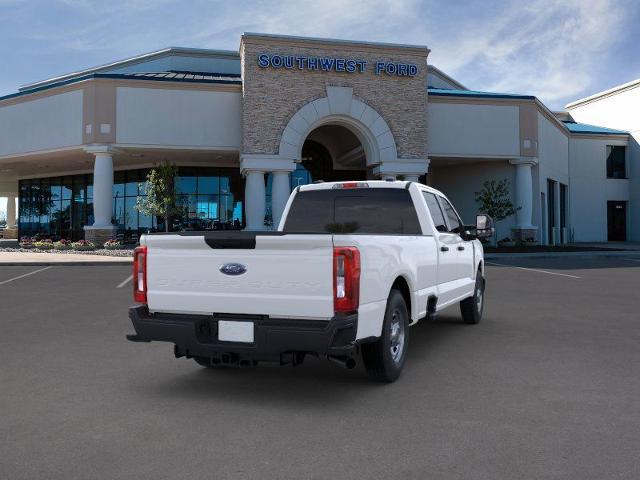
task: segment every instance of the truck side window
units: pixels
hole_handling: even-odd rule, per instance
[[[423,195],[432,218],[436,229],[439,232],[448,232],[448,228],[447,228],[443,213],[437,200],[435,195],[431,193],[422,191]]]
[[[442,197],[438,197],[442,206],[448,222],[449,226],[449,232],[454,233],[460,234],[465,230],[457,214],[451,205],[449,201]]]

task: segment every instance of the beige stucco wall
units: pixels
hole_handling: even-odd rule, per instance
[[[241,55],[243,78],[242,151],[246,154],[277,154],[282,133],[291,117],[307,103],[327,96],[326,86],[341,86],[353,88],[353,96],[377,111],[388,124],[395,140],[399,158],[426,159],[426,121],[427,49],[395,47],[376,48],[369,45],[346,42],[337,44],[306,41],[288,38],[284,41],[275,41],[271,38],[244,36],[241,46]],[[258,64],[258,55],[262,53],[303,56],[323,56],[336,58],[361,59],[368,62],[366,71],[362,73],[349,73],[288,69],[261,68]],[[389,76],[385,74],[375,75],[374,68],[376,61],[410,63],[418,65],[418,73],[413,77]]]
[[[506,157],[515,158],[520,156],[519,109],[518,105],[501,105],[470,103],[445,102],[439,100],[430,100],[427,118],[429,123],[428,140],[430,156],[471,156],[478,155],[490,157]]]
[[[239,91],[221,91],[186,89],[137,88],[135,87],[117,87],[116,103],[117,107],[117,144],[196,147],[202,148],[238,150],[240,146],[241,116],[241,96]]]
[[[18,103],[0,106],[0,156],[32,152],[42,150],[62,148],[82,144],[83,96],[81,89],[44,97],[22,101]]]

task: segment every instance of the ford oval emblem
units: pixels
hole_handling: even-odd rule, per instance
[[[223,265],[218,269],[222,274],[234,276],[241,275],[245,273],[247,269],[245,265],[238,263],[228,263]]]

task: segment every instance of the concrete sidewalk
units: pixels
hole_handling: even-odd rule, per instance
[[[132,257],[120,257],[90,254],[70,254],[23,252],[0,252],[0,266],[36,266],[59,265],[127,265],[132,263]]]

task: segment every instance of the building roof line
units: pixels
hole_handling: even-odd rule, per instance
[[[239,53],[235,51],[179,47],[169,47],[142,54],[90,68],[84,69],[43,80],[23,85],[18,88],[19,92],[33,89],[47,84],[54,83],[77,77],[118,67],[137,64],[155,58],[159,58],[174,53],[186,55],[196,55],[226,57],[239,58]]]
[[[629,135],[628,131],[614,129],[588,124],[572,121],[563,121],[571,133],[581,135],[581,134],[604,135]]]
[[[201,79],[168,77],[159,77],[154,75],[170,73],[172,72],[152,72],[150,73],[130,73],[126,74],[104,73],[92,73],[48,84],[0,97],[0,101],[21,97],[47,90],[81,82],[93,79],[115,79],[138,80],[166,82],[213,84],[242,85],[241,79],[234,75],[225,75],[220,78]]]
[[[458,87],[463,90],[469,90],[469,89],[449,75],[440,69],[431,64],[428,64],[428,70],[432,71],[436,74],[439,75],[451,83],[452,83]]]
[[[442,96],[472,97],[481,98],[495,98],[518,99],[534,100],[537,97],[530,95],[490,92],[467,90],[445,89],[431,87],[427,89],[429,95]]]
[[[611,96],[616,94],[621,93],[630,89],[640,86],[640,79],[637,79],[611,88],[577,100],[566,104],[565,108],[569,110],[583,104],[589,103],[597,100],[601,98]]]
[[[427,88],[428,95],[433,96],[467,98],[481,98],[489,100],[493,99],[508,100],[520,100],[533,101],[536,105],[541,113],[556,125],[567,136],[594,135],[617,135],[622,136],[629,135],[627,131],[609,129],[592,125],[580,124],[576,122],[562,121],[535,96],[514,94],[486,92],[462,90]]]

